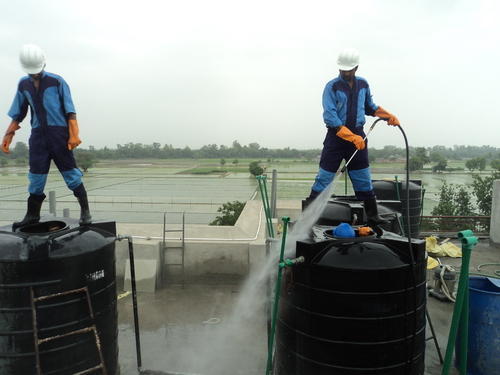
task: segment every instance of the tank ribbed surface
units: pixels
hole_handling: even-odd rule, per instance
[[[352,243],[335,240],[319,242],[297,242],[297,256],[305,256],[305,264],[286,269],[281,295],[276,346],[276,367],[278,375],[345,375],[420,375],[424,373],[426,292],[425,285],[425,246],[422,241],[416,241],[413,246],[414,254],[417,260],[415,280],[408,256],[408,244],[398,236],[386,240],[380,239]]]
[[[407,185],[406,181],[395,181],[377,180],[373,182],[373,188],[379,201],[388,200],[400,200],[402,204],[402,223],[405,235],[408,231],[407,226],[407,200],[406,191]],[[409,205],[410,227],[412,237],[417,237],[420,231],[420,223],[422,204],[422,190],[421,181],[415,180],[417,181],[410,181],[408,185],[409,189]]]
[[[31,288],[37,297],[88,287],[106,367],[109,375],[118,374],[117,317],[115,273],[115,233],[96,227],[67,227],[48,233],[26,233],[0,232],[0,371],[1,375],[36,374],[33,315],[31,305]],[[44,375],[59,375],[72,374],[97,365],[99,361],[95,339],[93,333],[83,333],[39,344],[41,370]],[[77,293],[64,296],[60,296],[36,303],[38,335],[40,339],[60,335],[92,325],[85,293]],[[107,223],[107,229],[114,228],[114,223]]]

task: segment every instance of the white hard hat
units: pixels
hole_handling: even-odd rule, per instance
[[[21,49],[19,57],[22,68],[26,73],[31,74],[38,74],[44,69],[45,65],[45,55],[42,49],[36,45],[30,44],[26,44]]]
[[[354,68],[359,65],[359,53],[356,49],[352,48],[345,48],[338,56],[337,63],[340,70],[348,71],[353,69]]]

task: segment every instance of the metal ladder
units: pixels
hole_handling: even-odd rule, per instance
[[[104,363],[99,336],[94,321],[94,315],[89,292],[87,287],[67,291],[38,297],[35,297],[34,288],[30,287],[32,318],[33,327],[34,345],[36,360],[36,375],[42,375],[40,360],[39,346],[44,343],[70,336],[93,332],[95,338],[95,342],[100,362],[95,366],[73,374],[74,375],[85,375],[100,370],[102,375],[107,375],[107,371]],[[37,318],[36,303],[38,302],[77,293],[84,293],[86,298],[91,320],[93,325],[63,334],[40,339],[39,340],[38,333]]]
[[[185,258],[185,212],[183,211],[174,213],[177,214],[182,214],[182,223],[180,229],[167,229],[167,214],[172,214],[175,212],[168,212],[164,212],[163,229],[163,235],[162,250],[160,255],[161,267],[161,279],[162,283],[165,283],[166,279],[164,268],[174,266],[181,267],[181,283],[184,287],[185,277],[184,270]],[[167,247],[166,233],[180,233],[181,246],[171,246]],[[180,251],[180,263],[166,263],[166,258],[167,248],[169,253],[174,249]]]

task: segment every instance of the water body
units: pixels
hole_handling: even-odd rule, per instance
[[[191,175],[179,173],[186,170],[186,165],[178,166],[173,165],[160,167],[146,163],[135,163],[127,167],[107,168],[94,168],[84,176],[84,180],[89,196],[90,205],[94,219],[133,223],[163,223],[163,212],[186,212],[186,222],[192,224],[208,224],[218,215],[217,210],[223,203],[231,201],[246,201],[254,197],[257,187],[256,180],[247,173],[231,173],[223,175]],[[26,210],[27,187],[26,168],[4,168],[0,186],[0,221],[8,221],[22,217]],[[290,163],[273,165],[278,171],[278,199],[302,199],[308,196],[317,168],[316,163]],[[428,214],[437,203],[437,194],[444,181],[455,184],[471,184],[472,176],[467,173],[447,174],[413,173],[410,178],[422,180],[425,189],[424,214]],[[57,213],[62,216],[62,209],[67,207],[75,218],[79,215],[79,206],[55,168],[49,175],[46,191],[55,191],[57,198]],[[352,185],[343,179],[334,183],[333,193],[338,194],[352,194]],[[371,176],[375,179],[394,179],[396,174],[400,180],[404,180],[404,174],[384,173],[376,172]],[[180,223],[181,215],[171,214],[168,219],[173,223]],[[49,204],[44,203],[41,214],[49,214]]]

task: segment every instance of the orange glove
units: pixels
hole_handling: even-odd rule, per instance
[[[388,125],[397,126],[401,125],[398,119],[395,115],[394,115],[388,112],[380,106],[379,106],[377,110],[375,111],[374,115],[385,120],[387,120]]]
[[[346,126],[342,125],[337,132],[336,135],[345,140],[353,143],[358,150],[363,150],[365,147],[365,143],[362,137],[351,132]]]
[[[373,232],[371,228],[366,226],[364,227],[360,227],[358,230],[358,235],[361,236],[368,236],[372,234],[373,234]]]
[[[76,118],[74,119],[69,119],[68,122],[69,137],[67,146],[69,150],[72,150],[82,143],[82,142],[79,137],[79,131],[78,124]]]
[[[9,147],[17,130],[20,129],[19,122],[13,120],[10,124],[3,138],[2,144],[1,148],[4,153],[9,153]]]

